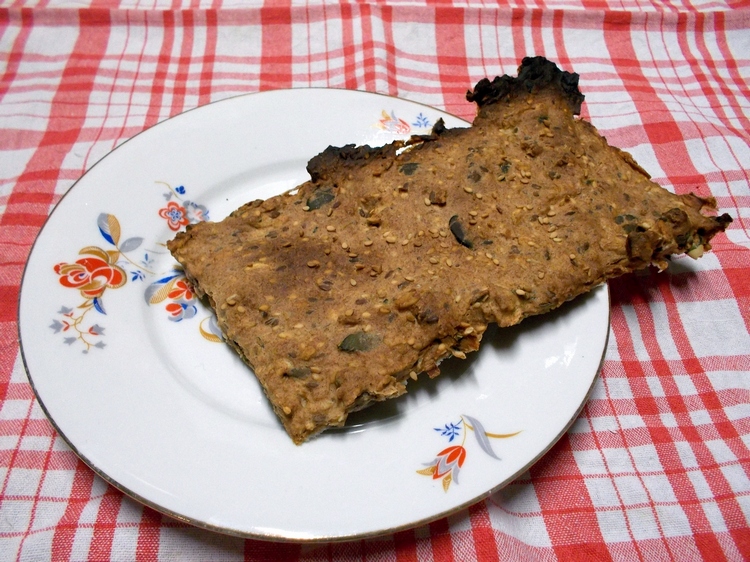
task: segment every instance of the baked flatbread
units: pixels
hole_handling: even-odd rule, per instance
[[[691,195],[676,196],[654,183],[629,154],[610,146],[587,121],[576,119],[583,98],[578,89],[578,75],[559,70],[553,63],[539,57],[523,59],[518,76],[481,80],[466,97],[479,106],[472,128],[447,130],[439,123],[430,135],[379,147],[330,147],[307,165],[311,180],[289,193],[244,205],[221,222],[193,224],[167,244],[199,295],[207,297],[226,337],[256,375],[288,434],[296,444],[331,426],[343,426],[348,414],[371,403],[404,394],[408,380],[424,373],[436,377],[440,360],[477,350],[488,323],[511,326],[528,316],[544,313],[612,278],[652,264],[664,269],[669,255],[685,252],[696,258],[709,248],[710,238],[731,222],[730,216],[706,217],[701,211],[714,209],[714,201]]]

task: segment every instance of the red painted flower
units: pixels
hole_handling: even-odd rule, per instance
[[[165,208],[159,209],[159,216],[167,220],[169,228],[174,231],[179,230],[181,226],[189,225],[189,221],[186,209],[174,201],[170,201]]]
[[[173,287],[168,294],[168,298],[175,300],[184,300],[188,301],[193,299],[194,293],[185,280],[180,280],[175,282]]]
[[[105,251],[95,248],[95,255],[84,257],[71,264],[61,263],[54,266],[54,271],[60,275],[60,282],[64,287],[78,288],[84,298],[89,299],[100,297],[106,288],[117,288],[122,286],[127,282],[126,272],[112,262],[112,256]]]
[[[433,474],[433,479],[439,479],[446,475],[453,473],[452,479],[457,482],[458,471],[462,466],[466,458],[466,450],[463,446],[458,445],[451,446],[441,451],[437,456],[435,460],[435,470]]]
[[[429,476],[436,480],[442,479],[443,490],[447,491],[452,481],[458,482],[458,473],[466,458],[466,449],[460,445],[456,445],[447,448],[438,453],[437,457],[430,463],[425,463],[426,468],[417,471],[418,473]]]

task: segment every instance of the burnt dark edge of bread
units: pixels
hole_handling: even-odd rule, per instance
[[[585,96],[578,89],[579,74],[560,70],[554,63],[543,57],[524,57],[519,67],[517,77],[506,75],[496,77],[491,81],[486,78],[479,81],[473,91],[467,91],[466,100],[477,103],[479,108],[520,95],[525,95],[533,93],[549,88],[558,88],[575,116],[579,114]]]

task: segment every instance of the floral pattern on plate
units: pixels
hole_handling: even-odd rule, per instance
[[[386,110],[382,110],[381,119],[377,122],[375,126],[387,132],[398,134],[410,134],[413,128],[420,129],[429,129],[432,125],[430,119],[420,112],[411,123],[401,118],[397,117],[393,109],[389,114]]]
[[[83,301],[75,307],[61,306],[49,327],[56,333],[64,334],[63,342],[68,345],[81,344],[85,354],[93,348],[103,349],[106,345],[103,340],[105,328],[89,316],[93,312],[100,315],[107,315],[104,303],[105,292],[121,288],[130,282],[145,281],[158,275],[151,269],[154,259],[155,250],[147,250],[139,255],[135,255],[144,243],[144,237],[134,236],[122,240],[122,226],[115,215],[102,212],[97,219],[97,227],[105,242],[112,247],[107,249],[97,246],[86,246],[79,251],[80,258],[73,262],[60,262],[52,267],[62,287],[78,289]],[[176,322],[192,318],[198,313],[198,298],[188,284],[182,269],[174,268],[148,285],[145,291],[145,300],[148,305],[155,305],[166,301],[165,310],[169,319]],[[164,182],[155,182],[169,189],[163,194],[168,204],[158,211],[158,216],[167,221],[168,226],[173,232],[186,225],[208,220],[209,214],[207,207],[188,200],[182,201],[181,196],[187,192],[183,185],[174,188]],[[221,333],[215,321],[200,323],[200,332],[208,341],[221,341]]]
[[[417,470],[418,473],[427,476],[431,476],[433,480],[442,480],[442,487],[446,493],[452,482],[459,483],[458,478],[460,470],[467,458],[466,437],[469,431],[473,433],[481,449],[488,455],[497,460],[501,460],[492,449],[490,439],[503,439],[517,436],[520,432],[501,434],[486,432],[480,421],[475,418],[465,415],[461,415],[457,423],[449,423],[440,428],[433,428],[443,436],[448,438],[449,443],[461,436],[461,444],[449,446],[441,450],[431,462],[423,463],[426,468]]]

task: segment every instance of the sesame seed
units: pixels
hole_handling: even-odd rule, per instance
[[[518,288],[520,289],[516,289],[515,292],[518,296],[524,296],[527,294],[525,290]]]
[[[341,245],[342,249],[346,250],[350,248],[349,247],[348,243],[344,242]]]
[[[426,206],[430,206],[431,204],[431,202],[429,198],[425,197],[424,199],[424,203]]]
[[[463,189],[466,193],[473,193],[473,189],[472,188],[468,186],[464,186]]]
[[[416,372],[415,371],[411,371],[409,374],[409,376],[411,379],[415,381],[418,380],[418,377]]]
[[[386,237],[386,242],[390,244],[393,244],[397,242],[397,238],[394,236],[390,236]]]
[[[293,326],[296,329],[300,329],[304,327],[305,326],[301,323],[298,323]]]
[[[332,225],[329,225],[325,227],[328,232],[334,232],[336,231],[336,227]]]
[[[353,279],[350,279],[350,283],[352,286],[356,286],[357,285],[357,281]]]
[[[366,240],[364,243],[364,245],[368,247],[372,245],[373,243],[373,241],[371,240]]]
[[[292,411],[290,407],[288,406],[284,406],[283,409],[284,414],[289,415],[290,415]]]
[[[320,267],[321,263],[317,260],[311,260],[307,262],[307,266],[311,268],[315,268]]]

